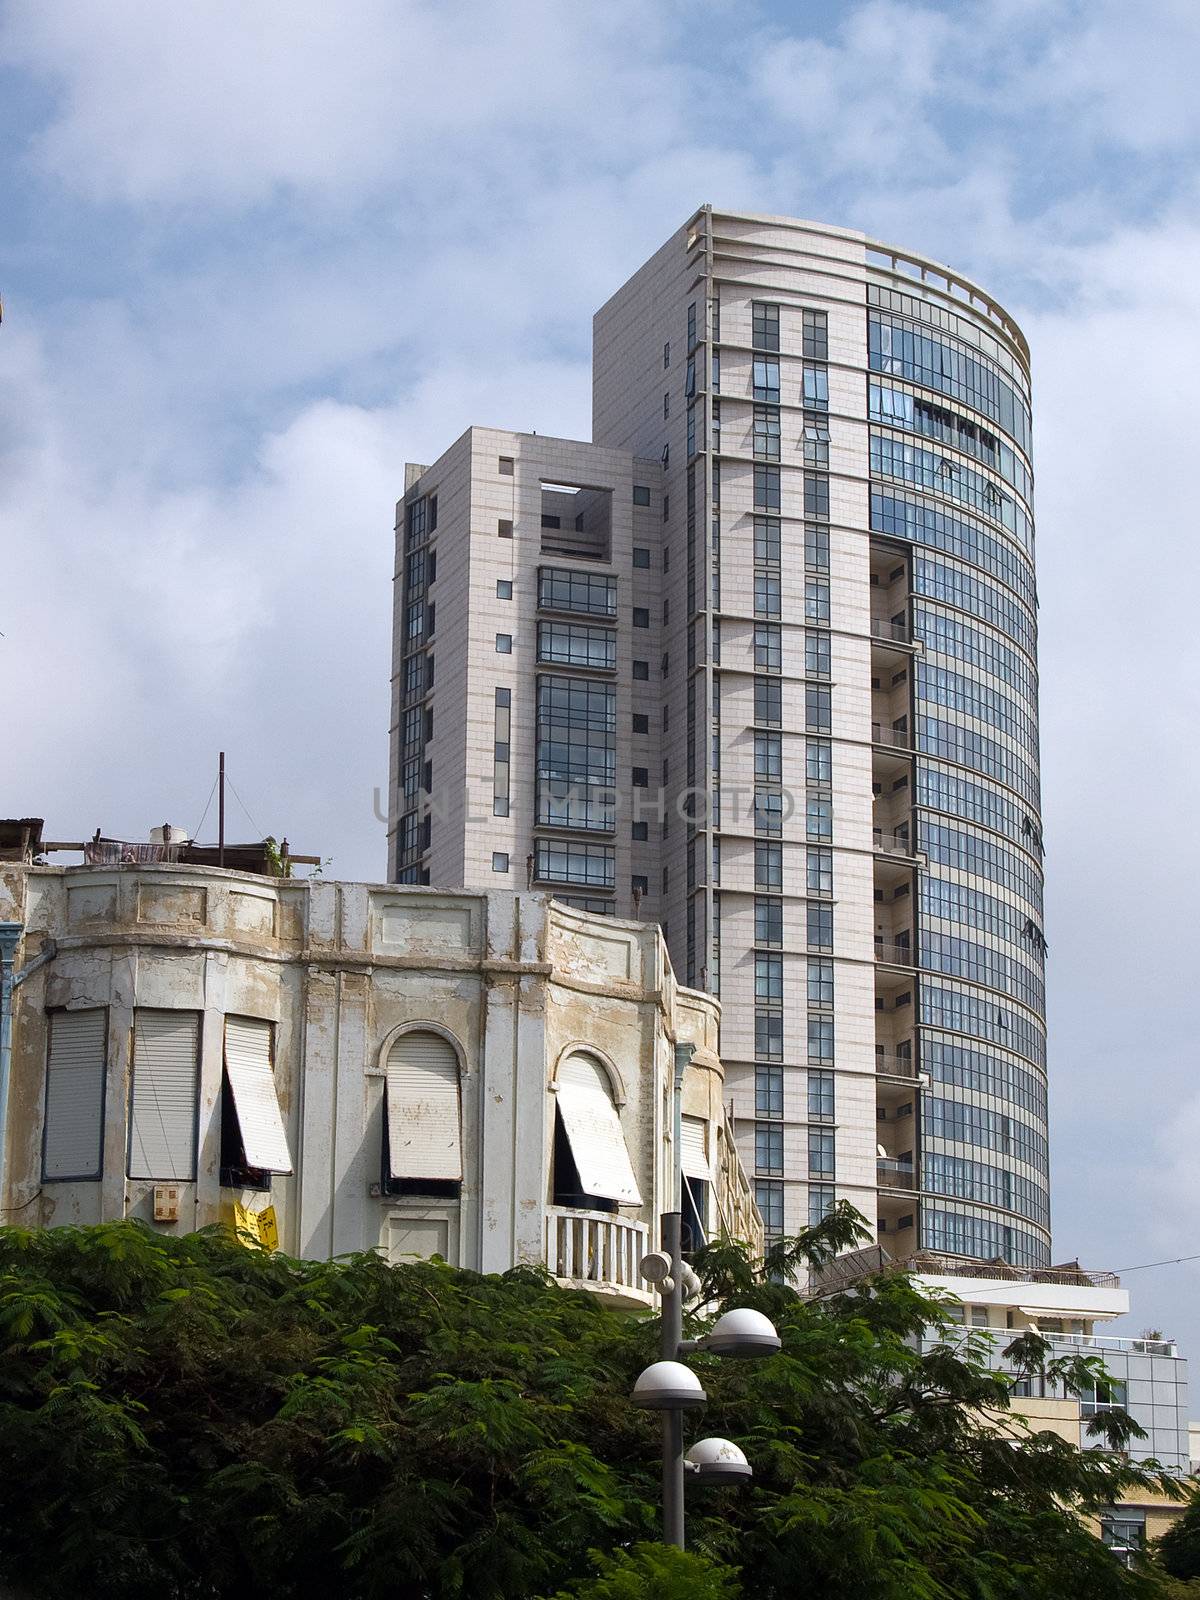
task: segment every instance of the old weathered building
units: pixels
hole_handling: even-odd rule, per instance
[[[721,1229],[760,1244],[762,1227],[728,1131],[713,998],[678,987],[657,927],[590,916],[536,894],[455,892],[288,878],[175,863],[56,867],[0,861],[0,918],[16,948],[4,1203],[8,1219],[36,1226],[135,1217],[174,1233],[241,1216],[257,1228],[269,1207],[282,1249],[312,1258],[377,1247],[390,1257],[433,1254],[487,1272],[527,1261],[635,1304],[651,1300],[636,1271],[659,1211],[671,1205],[676,1155],[673,1100],[676,1062],[691,1054],[682,1076],[682,1207],[693,1234]]]

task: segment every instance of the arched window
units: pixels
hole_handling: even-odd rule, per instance
[[[597,1060],[581,1052],[573,1052],[560,1066],[557,1076],[556,1115],[554,1154],[554,1204],[580,1209],[615,1211],[617,1204],[641,1205],[641,1198],[614,1099],[609,1077]]]
[[[462,1177],[460,1080],[458,1055],[448,1040],[433,1031],[416,1030],[400,1034],[391,1045],[386,1058],[386,1109],[383,1145],[383,1179],[386,1192],[397,1194],[459,1195]]]

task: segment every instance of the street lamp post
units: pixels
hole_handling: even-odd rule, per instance
[[[641,1373],[632,1392],[635,1404],[662,1412],[662,1487],[664,1544],[682,1549],[685,1543],[684,1484],[689,1471],[701,1481],[726,1482],[750,1477],[753,1471],[739,1447],[723,1439],[702,1439],[685,1455],[683,1445],[683,1411],[702,1407],[708,1399],[698,1378],[679,1358],[698,1348],[723,1356],[748,1357],[772,1354],[781,1347],[775,1328],[764,1315],[744,1308],[724,1313],[709,1333],[697,1340],[684,1340],[682,1325],[686,1268],[681,1253],[681,1213],[677,1210],[663,1214],[660,1220],[661,1251],[647,1255],[640,1264],[641,1276],[658,1287],[661,1302],[660,1359]]]

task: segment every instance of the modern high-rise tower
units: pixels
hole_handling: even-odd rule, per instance
[[[594,444],[472,428],[431,467],[410,467],[397,525],[390,843],[393,878],[478,887],[507,874],[589,907],[662,922],[678,972],[722,1000],[722,1048],[741,1146],[769,1232],[794,1231],[843,1197],[873,1218],[894,1257],[926,1250],[1037,1267],[1050,1263],[1029,354],[1022,332],[989,294],[950,270],[841,228],[702,208],[619,290],[594,319]]]

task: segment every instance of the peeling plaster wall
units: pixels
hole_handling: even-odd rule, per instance
[[[554,1072],[571,1048],[593,1049],[620,1082],[619,1113],[645,1204],[622,1213],[649,1226],[670,1197],[672,1048],[678,1039],[697,1046],[684,1083],[684,1110],[709,1122],[710,1153],[723,1146],[723,1076],[716,1052],[718,1006],[710,997],[677,988],[657,927],[585,915],[533,894],[459,892],[322,881],[274,880],[217,869],[152,866],[53,868],[0,866],[0,913],[26,923],[18,967],[53,937],[58,954],[16,991],[7,1204],[9,1217],[29,1225],[79,1224],[133,1215],[152,1223],[154,1182],[127,1178],[126,1142],[135,1007],[179,1009],[200,1013],[199,1151],[195,1182],[180,1184],[180,1220],[163,1231],[186,1231],[232,1217],[234,1203],[275,1206],[283,1249],[312,1258],[377,1247],[390,1255],[428,1252],[485,1272],[546,1259],[547,1208],[553,1197]],[[460,1057],[464,1178],[458,1200],[380,1195],[386,1055],[398,1032],[427,1026],[451,1039]],[[49,1009],[108,1007],[103,1176],[96,1182],[43,1182],[41,1152]],[[269,1195],[221,1187],[219,1166],[224,1017],[261,1017],[274,1025],[276,1086],[295,1166],[295,1175],[273,1177]],[[757,1212],[736,1213],[745,1178],[739,1170],[716,1177],[724,1214],[740,1214],[746,1235],[762,1242]]]

